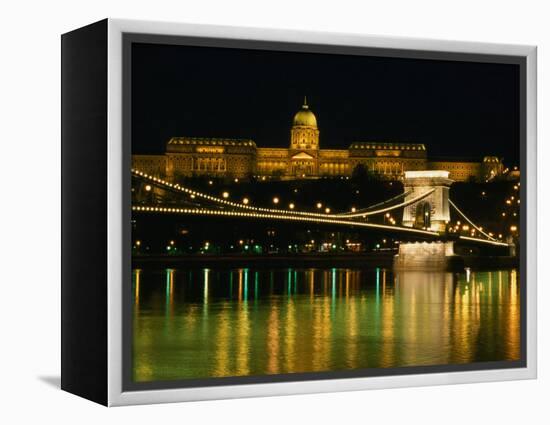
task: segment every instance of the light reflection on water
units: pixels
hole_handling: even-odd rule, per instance
[[[141,381],[345,370],[361,368],[451,364],[501,360],[518,360],[520,356],[520,319],[519,282],[516,270],[460,273],[424,272],[394,272],[384,269],[244,269],[228,270],[133,270],[134,323],[134,380]]]

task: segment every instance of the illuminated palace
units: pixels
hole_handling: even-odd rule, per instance
[[[295,114],[290,132],[290,148],[259,148],[253,140],[243,139],[180,137],[172,137],[167,143],[165,155],[132,155],[133,167],[149,174],[176,181],[179,177],[206,176],[229,178],[253,177],[291,179],[350,176],[357,165],[362,165],[366,171],[379,178],[392,180],[401,178],[405,171],[437,169],[450,171],[450,179],[457,181],[475,180],[480,181],[490,180],[503,172],[503,164],[498,157],[484,157],[482,161],[429,160],[424,144],[399,142],[352,142],[348,149],[320,149],[319,139],[320,135],[316,117],[304,98],[304,103],[299,111]]]

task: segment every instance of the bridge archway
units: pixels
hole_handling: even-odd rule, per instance
[[[424,202],[420,201],[416,206],[416,214],[414,226],[415,228],[429,229],[431,226],[431,218],[432,208],[429,202]]]
[[[404,189],[407,194],[405,201],[416,198],[425,193],[433,191],[430,195],[419,201],[406,206],[403,211],[403,225],[407,227],[422,228],[429,230],[440,232],[444,232],[447,224],[450,220],[449,195],[449,190],[453,180],[449,179],[449,172],[441,170],[430,170],[428,171],[407,171],[403,180]]]

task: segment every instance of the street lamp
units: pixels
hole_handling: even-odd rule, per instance
[[[278,197],[274,197],[273,199],[273,203],[276,204],[280,203],[279,202],[279,198]]]
[[[320,202],[319,201],[316,205],[317,208],[320,209],[322,208],[322,203]]]
[[[249,201],[249,199],[245,197],[244,199],[243,197],[243,204],[248,205]]]
[[[225,190],[222,194],[222,197],[226,199],[229,197],[229,193],[226,191]]]

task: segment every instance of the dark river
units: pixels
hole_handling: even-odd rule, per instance
[[[205,269],[191,270],[167,269],[133,271],[134,332],[133,343],[134,381],[149,381],[214,377],[257,375],[420,365],[437,365],[502,360],[518,360],[520,356],[520,315],[519,280],[516,270],[454,273],[434,272],[394,272],[384,269],[333,268],[329,269]]]

